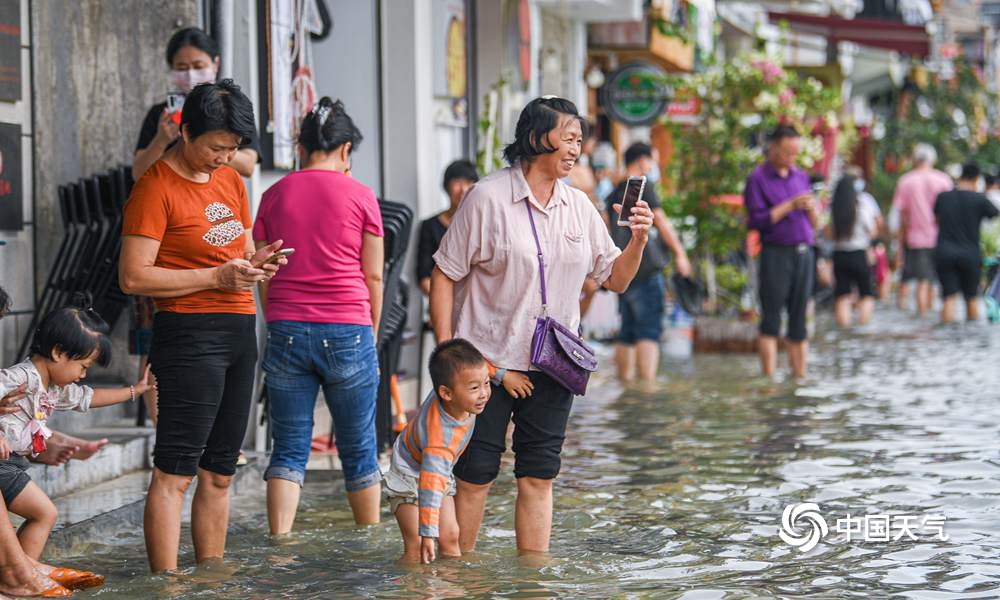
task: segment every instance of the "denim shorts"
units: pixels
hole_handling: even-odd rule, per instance
[[[4,460],[0,460],[0,494],[8,507],[23,490],[31,480],[27,472],[29,465],[27,458],[12,453],[9,458]]]
[[[633,281],[627,290],[619,298],[619,309],[621,317],[621,325],[618,337],[619,342],[625,344],[634,344],[640,340],[648,340],[659,341],[663,330],[662,325],[665,303],[665,282],[663,274],[658,274],[643,281]]]
[[[377,389],[379,379],[377,355],[371,326],[285,321],[273,321],[268,324],[268,337],[263,362],[269,399],[273,446],[269,464],[263,479],[280,478],[302,485],[309,456],[314,425],[313,415],[318,392],[321,387],[335,426],[337,451],[342,464],[347,491],[353,492],[378,484],[381,478],[377,457],[377,443],[375,425]]]

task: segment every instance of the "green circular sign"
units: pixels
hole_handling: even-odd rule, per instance
[[[602,88],[602,105],[610,118],[628,125],[648,125],[662,115],[669,101],[671,91],[665,82],[666,72],[654,63],[638,62],[624,65],[612,73]]]

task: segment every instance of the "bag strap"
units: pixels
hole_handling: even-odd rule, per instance
[[[530,199],[525,198],[524,202],[527,209],[532,232],[537,251],[537,255],[539,266],[541,285],[542,314],[547,316],[547,299],[545,275],[544,264],[544,259],[533,216],[533,212]]]

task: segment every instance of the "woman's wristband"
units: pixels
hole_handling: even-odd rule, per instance
[[[129,386],[130,396],[130,402],[134,403],[136,399],[135,385],[131,385]]]
[[[494,385],[501,386],[504,377],[507,371],[507,368],[497,368],[494,375],[491,377],[491,381]]]

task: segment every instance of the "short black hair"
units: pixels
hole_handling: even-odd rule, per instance
[[[453,386],[455,377],[462,368],[477,367],[482,365],[487,361],[474,345],[465,339],[455,338],[438,345],[432,353],[429,360],[429,370],[433,387],[436,394],[439,387],[443,385],[450,388]]]
[[[355,150],[361,142],[363,137],[359,129],[347,113],[343,104],[340,100],[334,101],[324,95],[312,111],[305,116],[301,122],[298,143],[310,154],[317,151],[329,152],[347,143],[351,143],[351,153]]]
[[[217,42],[202,29],[195,27],[189,27],[178,30],[173,34],[168,42],[166,50],[166,56],[167,64],[172,66],[174,57],[179,50],[185,47],[194,47],[206,53],[214,60],[220,56],[219,46]]]
[[[797,138],[801,137],[799,132],[794,126],[788,125],[779,125],[770,132],[767,137],[769,142],[778,142],[784,139],[791,138]]]
[[[636,142],[629,146],[624,153],[624,162],[626,166],[633,164],[644,157],[652,158],[652,147],[648,144],[641,142]]]
[[[554,152],[556,149],[548,146],[545,141],[546,135],[558,126],[561,115],[571,116],[579,120],[585,139],[587,135],[588,127],[586,120],[580,116],[577,108],[574,103],[566,99],[553,96],[544,96],[530,101],[521,112],[515,130],[515,140],[504,148],[503,155],[510,166],[520,161],[531,162],[538,156]]]
[[[479,181],[479,176],[475,164],[468,160],[464,159],[460,159],[455,161],[448,165],[444,172],[442,183],[443,188],[447,193],[449,185],[453,180],[460,179],[464,179],[474,183]]]
[[[995,184],[997,180],[997,174],[985,173],[983,175],[985,187],[989,187]]]
[[[56,349],[65,353],[73,360],[85,359],[97,350],[97,365],[108,366],[111,361],[111,341],[109,337],[110,327],[90,305],[91,299],[89,294],[75,293],[71,305],[57,309],[46,315],[35,330],[30,349],[31,354],[51,360]]]
[[[960,179],[965,180],[975,180],[979,178],[982,172],[977,163],[971,161],[963,164]]]
[[[193,89],[184,102],[181,117],[181,126],[186,128],[188,135],[194,139],[210,131],[222,130],[239,135],[241,144],[248,143],[256,132],[253,104],[232,79],[224,79],[217,82],[200,84]]]
[[[12,303],[12,299],[5,289],[0,286],[0,318],[3,318],[10,311]]]

